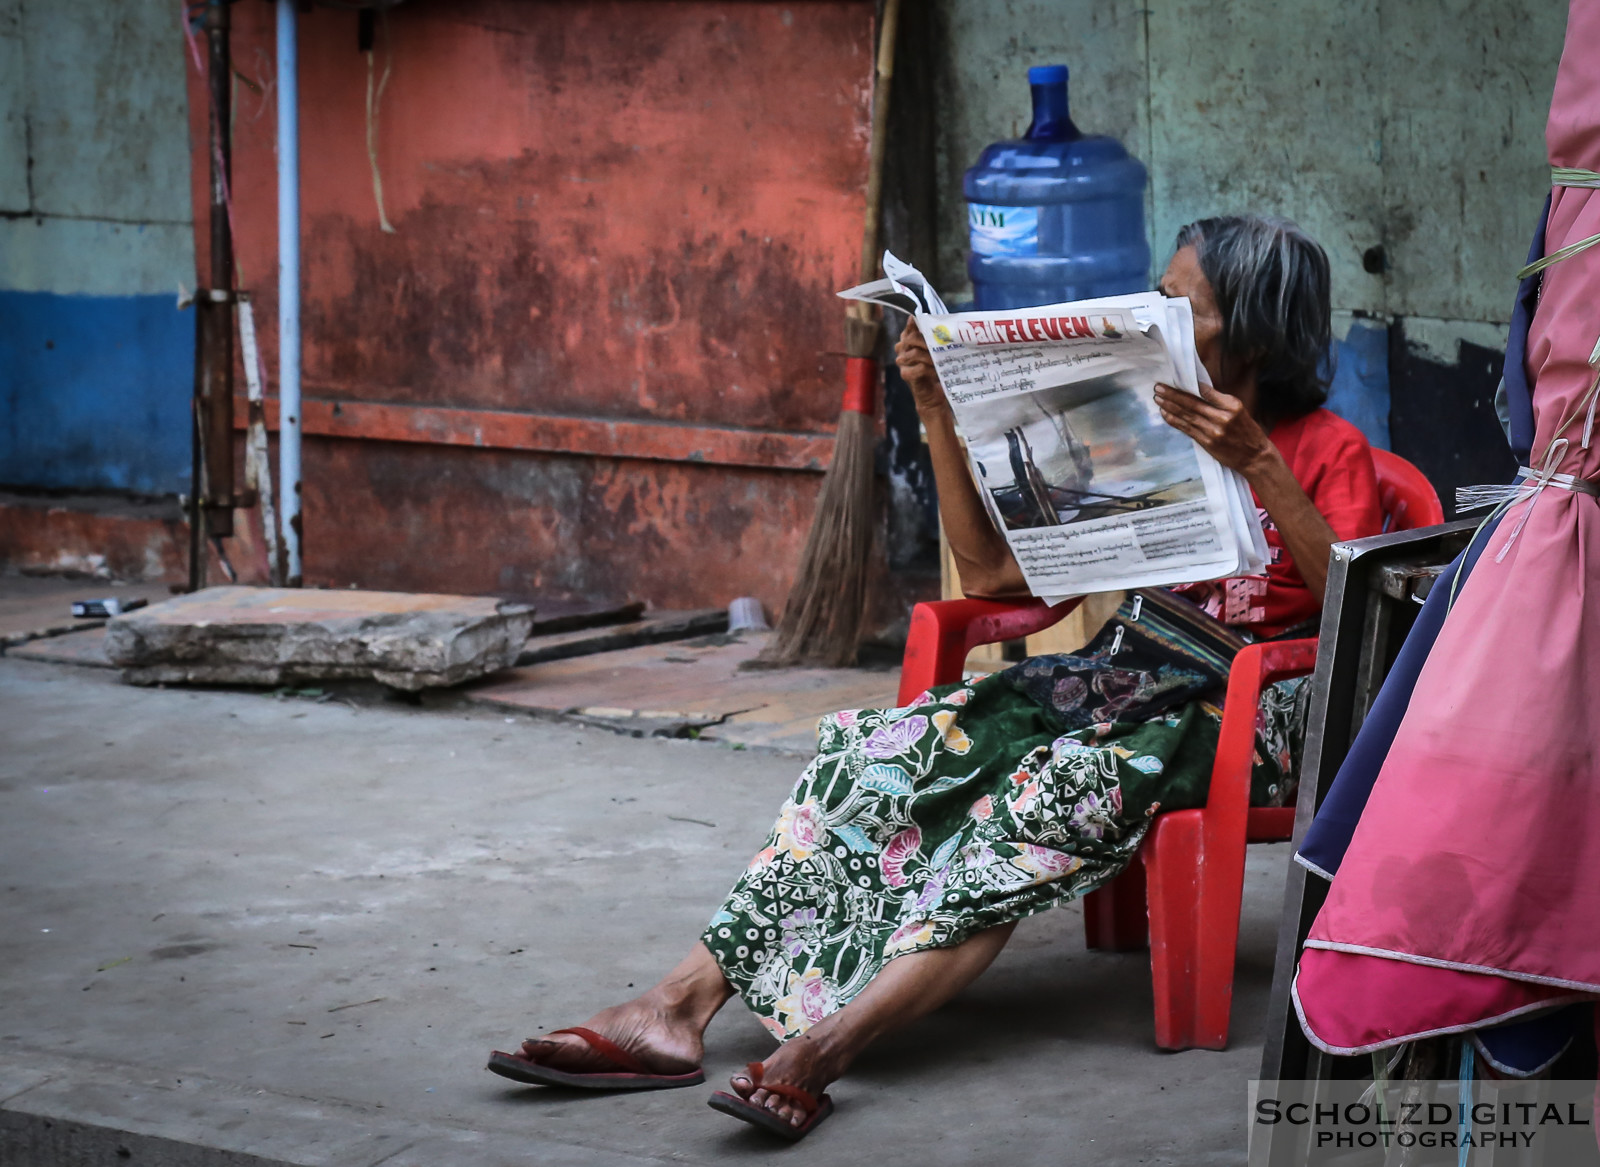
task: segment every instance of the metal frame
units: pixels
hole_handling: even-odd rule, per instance
[[[1478,524],[1471,519],[1334,545],[1319,632],[1319,650],[1299,784],[1292,846],[1297,849],[1302,841],[1438,574],[1469,544]],[[1289,864],[1260,1073],[1261,1080],[1325,1080],[1368,1073],[1367,1058],[1339,1058],[1324,1054],[1307,1042],[1292,1005],[1290,990],[1304,942],[1327,894],[1328,884],[1296,863]],[[1252,1147],[1252,1163],[1303,1164],[1309,1153],[1297,1129],[1267,1127],[1264,1147]]]

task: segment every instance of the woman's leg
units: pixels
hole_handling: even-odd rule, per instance
[[[710,1020],[734,992],[705,944],[697,943],[688,956],[655,986],[630,1001],[603,1010],[582,1024],[629,1051],[655,1073],[684,1073],[700,1066],[703,1055],[703,1033]],[[523,1055],[536,1062],[573,1073],[611,1069],[610,1061],[576,1035],[562,1034],[546,1038],[527,1039],[522,1046]]]
[[[972,982],[996,958],[1017,925],[1013,922],[981,931],[958,946],[920,951],[891,960],[849,1004],[783,1044],[765,1063],[764,1081],[800,1087],[816,1097],[838,1078],[872,1041],[935,1010]],[[756,1104],[763,1105],[796,1126],[804,1121],[804,1113],[793,1103],[755,1087],[748,1075],[738,1074],[731,1079],[734,1090]]]

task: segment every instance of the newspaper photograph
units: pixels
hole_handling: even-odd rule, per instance
[[[1189,304],[1152,293],[1028,309],[950,314],[922,275],[886,254],[888,279],[840,293],[850,298],[869,299],[912,312],[922,330],[969,455],[973,477],[997,527],[1003,532],[1033,593],[1051,600],[1087,592],[1174,584],[1261,571],[1265,544],[1248,486],[1160,416],[1153,394],[1158,381],[1195,393],[1198,389]]]
[[[1102,376],[1001,397],[970,413],[964,430],[980,486],[989,492],[1006,530],[1058,526],[1203,499],[1206,492],[1194,443],[1163,421],[1151,395],[1139,391],[1162,377],[1165,370],[1142,360],[1133,367]]]

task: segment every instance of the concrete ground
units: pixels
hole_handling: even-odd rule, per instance
[[[819,716],[838,709],[883,707],[896,702],[899,671],[890,667],[746,669],[774,634],[766,631],[704,636],[553,661],[498,672],[463,690],[471,701],[506,707],[506,711],[558,715],[628,731],[639,728],[647,732],[781,750],[809,760],[816,750],[815,729]]]
[[[798,770],[793,756],[695,741],[634,738],[452,701],[416,708],[394,703],[279,699],[253,692],[133,689],[104,671],[0,658],[0,1163],[20,1167],[139,1162],[170,1167],[270,1164],[428,1165],[722,1163],[798,1154],[811,1164],[1217,1164],[1241,1162],[1246,1082],[1256,1071],[1286,848],[1252,849],[1230,1050],[1165,1054],[1154,1049],[1147,959],[1085,951],[1076,909],[1030,919],[993,969],[949,1007],[869,1053],[834,1090],[839,1112],[795,1153],[705,1107],[704,1099],[735,1068],[770,1051],[770,1039],[735,1001],[709,1030],[706,1087],[641,1095],[597,1096],[517,1087],[483,1072],[487,1050],[568,1023],[645,985],[684,952],[762,835]]]

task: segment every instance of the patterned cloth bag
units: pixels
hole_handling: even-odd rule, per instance
[[[1057,714],[1069,732],[1108,722],[1142,722],[1170,708],[1225,687],[1232,659],[1248,641],[1239,631],[1211,617],[1198,606],[1164,589],[1142,589],[1131,592],[1109,621],[1086,647],[1073,654],[1049,654],[1028,658],[1000,674],[1018,690]]]

